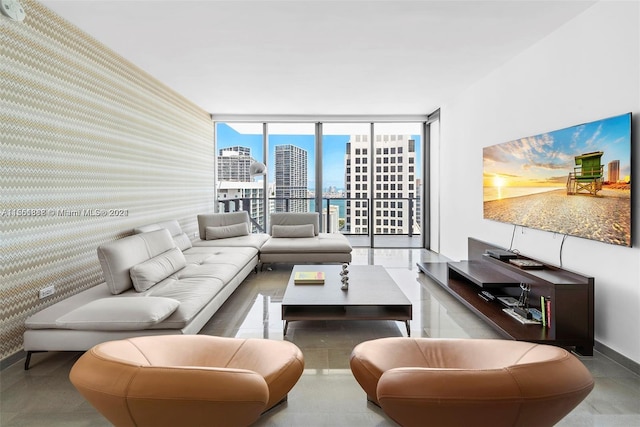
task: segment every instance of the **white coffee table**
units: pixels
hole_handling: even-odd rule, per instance
[[[339,265],[294,265],[282,302],[282,318],[284,322],[284,335],[286,335],[289,321],[306,320],[392,320],[405,322],[408,337],[410,333],[409,322],[412,318],[412,304],[389,275],[383,267],[374,265],[359,266],[349,265],[349,289],[345,291],[341,290],[341,277],[339,273],[343,268]],[[297,271],[324,271],[326,276],[324,285],[300,284],[294,284],[294,276]]]

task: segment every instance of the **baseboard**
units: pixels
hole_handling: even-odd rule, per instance
[[[622,355],[596,340],[595,342],[594,349],[611,359],[622,366],[628,369],[636,374],[640,375],[640,364]],[[20,351],[1,360],[0,361],[0,370],[3,370],[12,365],[26,358],[26,351]]]
[[[636,374],[640,375],[640,364],[624,356],[612,349],[596,340],[595,342],[594,349],[599,352],[611,359],[617,363],[628,369]]]
[[[18,352],[13,354],[1,360],[0,361],[0,370],[3,370],[8,367],[26,358],[26,352],[24,351],[20,351]]]

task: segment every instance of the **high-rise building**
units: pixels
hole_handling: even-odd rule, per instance
[[[307,161],[308,155],[307,151],[294,145],[275,145],[275,189],[276,197],[275,212],[286,212],[288,207],[288,211],[293,212],[308,212],[307,189]]]
[[[608,181],[611,183],[617,183],[620,179],[620,161],[618,160],[613,160],[608,163]]]
[[[219,149],[219,155],[217,159],[217,171],[218,181],[225,181],[248,182],[252,181],[249,171],[249,167],[255,160],[251,157],[250,148],[238,146]]]
[[[346,210],[347,230],[354,234],[368,234],[372,226],[375,234],[409,234],[409,232],[419,232],[418,211],[415,205],[418,194],[417,188],[415,140],[409,135],[376,135],[373,145],[374,153],[370,156],[371,143],[368,135],[353,135],[347,144],[346,153],[346,175],[345,180],[347,197]],[[374,203],[370,224],[369,200],[372,191]],[[373,159],[374,165],[369,164],[369,158]],[[369,182],[372,174],[373,182]]]
[[[251,151],[249,147],[235,146],[221,149],[217,158],[218,168],[218,184],[217,195],[220,212],[232,212],[242,210],[247,211],[254,224],[258,224],[258,231],[265,231],[264,216],[265,212],[263,182],[255,182],[250,173],[250,164],[256,161],[251,156]]]

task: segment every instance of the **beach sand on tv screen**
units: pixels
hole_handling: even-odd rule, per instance
[[[614,185],[608,188],[605,186],[598,192],[598,196],[580,195],[568,195],[565,190],[557,190],[522,196],[484,202],[484,218],[578,237],[600,241],[612,244],[631,246],[631,196],[630,185]]]

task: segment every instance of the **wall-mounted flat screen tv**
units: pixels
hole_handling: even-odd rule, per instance
[[[484,218],[547,231],[619,245],[631,246],[631,113],[630,113],[519,139],[483,148],[483,191]]]

